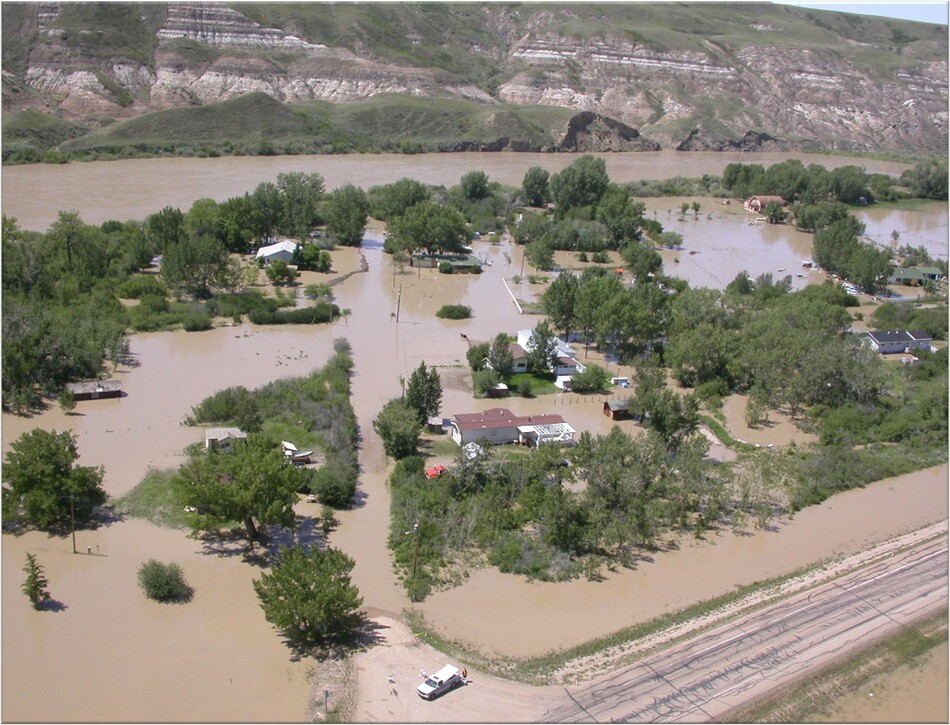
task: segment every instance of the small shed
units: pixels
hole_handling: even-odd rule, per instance
[[[210,428],[205,430],[205,447],[206,451],[217,451],[225,453],[230,453],[236,444],[245,442],[247,438],[247,434],[239,428]]]
[[[603,414],[613,420],[622,420],[630,418],[629,403],[628,399],[618,399],[614,400],[608,400],[604,402],[603,409]]]
[[[66,388],[73,396],[76,401],[97,399],[104,398],[116,398],[121,397],[122,393],[121,381],[116,380],[98,380],[73,383],[67,383]]]

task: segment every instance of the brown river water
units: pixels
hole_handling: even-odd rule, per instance
[[[35,533],[3,537],[2,719],[24,721],[301,721],[309,718],[311,689],[306,661],[296,662],[264,618],[249,584],[260,572],[228,551],[211,553],[185,534],[129,519],[77,535],[78,555],[73,555],[71,541]],[[330,542],[356,558],[353,578],[370,610],[398,615],[410,605],[394,575],[386,546],[389,498],[385,483],[388,465],[371,420],[421,361],[439,368],[444,383],[443,416],[495,406],[471,398],[462,331],[475,342],[536,325],[539,318],[519,315],[508,289],[521,300],[534,299],[545,287],[511,278],[520,271],[520,253],[506,241],[476,243],[475,250],[490,262],[481,276],[441,275],[430,269],[394,274],[377,229],[368,233],[363,250],[370,271],[353,275],[335,288],[338,303],[352,313],[332,325],[310,328],[227,326],[201,333],[152,333],[133,336],[134,365],[116,371],[127,395],[121,399],[80,403],[68,417],[56,407],[32,418],[2,416],[2,449],[34,426],[75,432],[83,465],[104,465],[106,490],[117,497],[135,486],[149,468],[170,468],[182,460],[182,448],[202,439],[201,431],[181,425],[193,405],[214,391],[234,384],[253,388],[273,379],[306,374],[326,362],[335,338],[348,338],[354,354],[353,401],[363,437],[359,505],[342,514]],[[416,606],[437,630],[500,654],[523,656],[576,644],[697,601],[947,518],[947,470],[945,466],[846,493],[778,524],[776,530],[740,537],[727,532],[662,553],[633,570],[613,572],[604,582],[532,583],[488,569],[475,572],[465,583]],[[563,169],[573,158],[565,155],[459,155],[418,157],[311,157],[141,161],[14,168],[4,172],[3,209],[29,228],[44,229],[59,208],[78,208],[86,222],[141,217],[170,203],[187,208],[196,197],[227,198],[287,170],[320,171],[330,187],[349,180],[365,188],[407,176],[451,186],[470,168],[483,167],[491,178],[516,185],[531,164]],[[697,285],[720,286],[744,267],[755,273],[795,267],[808,252],[807,240],[790,231],[771,239],[772,232],[705,199],[700,218],[669,222],[682,227],[685,251],[664,253],[667,269]],[[152,558],[180,563],[197,594],[190,604],[164,607],[146,600],[138,589],[134,573],[143,561]],[[504,401],[518,413],[558,412],[578,430],[607,433],[611,422],[601,414],[603,396],[564,395]],[[641,155],[606,157],[613,180],[720,172],[733,158],[700,153],[661,168]],[[19,590],[26,551],[35,553],[46,570],[52,596],[65,607],[57,612],[34,613]],[[785,420],[766,430],[748,431],[742,420],[743,400],[737,397],[725,406],[732,433],[752,442],[782,444],[801,435]],[[359,269],[359,250],[338,250],[331,275],[306,274],[302,285]],[[472,306],[472,320],[440,321],[433,312],[449,302]],[[655,200],[647,206],[662,218],[677,200]],[[945,226],[946,204],[926,213]],[[617,375],[631,371],[591,355]],[[316,515],[316,505],[300,503],[301,516]],[[726,459],[729,451],[714,445],[712,455]],[[634,434],[637,428],[626,420],[619,425]]]

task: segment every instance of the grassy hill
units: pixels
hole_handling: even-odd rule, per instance
[[[123,121],[62,143],[61,150],[78,156],[103,158],[141,154],[172,153],[179,155],[286,153],[325,153],[371,151],[427,151],[454,148],[461,144],[492,144],[501,139],[526,139],[539,146],[553,144],[573,113],[570,109],[535,107],[487,106],[459,99],[441,99],[437,105],[429,99],[398,96],[378,96],[362,103],[337,105],[326,102],[283,104],[262,93],[253,93],[231,100],[205,106],[163,110]],[[52,117],[32,114],[37,124],[54,123]],[[40,143],[38,134],[31,137]]]

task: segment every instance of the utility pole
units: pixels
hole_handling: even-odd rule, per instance
[[[415,534],[415,538],[411,574],[412,580],[415,580],[416,575],[419,545],[419,524],[417,523],[412,527]]]
[[[397,300],[396,322],[398,323],[399,319],[401,302],[401,286],[400,284]]]
[[[70,498],[71,527],[72,539],[72,543],[73,553],[76,554],[77,552],[76,548],[75,531],[74,508],[74,497],[71,493]]]

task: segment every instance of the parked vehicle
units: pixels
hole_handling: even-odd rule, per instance
[[[426,470],[425,473],[426,478],[431,479],[435,478],[440,476],[447,470],[445,466],[441,465],[437,465],[432,468]]]
[[[425,678],[424,682],[417,687],[417,692],[422,699],[432,700],[454,688],[465,683],[465,674],[456,667],[451,665],[446,665],[436,673]]]

